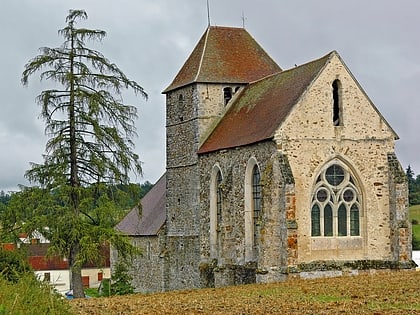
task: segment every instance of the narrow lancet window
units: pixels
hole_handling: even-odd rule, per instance
[[[338,79],[333,82],[332,86],[333,90],[333,125],[336,126],[341,126],[342,124],[342,116],[341,105],[340,92],[341,84],[339,80]]]
[[[219,230],[221,222],[222,218],[222,188],[221,190],[222,176],[220,170],[217,174],[216,184],[217,186],[217,227]]]
[[[261,194],[260,173],[257,165],[254,165],[252,177],[252,183],[253,205],[253,214],[254,236],[254,247],[257,248],[258,244],[258,233],[261,209]],[[258,253],[255,253],[255,258],[257,254]],[[257,251],[256,248],[255,251]]]

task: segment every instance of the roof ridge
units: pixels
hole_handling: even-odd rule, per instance
[[[208,39],[208,38],[210,31],[210,27],[208,27],[206,31],[206,34],[202,51],[201,50],[201,55],[198,68],[196,75],[194,79],[194,81],[197,81],[200,74],[204,58],[206,50]]]
[[[259,82],[270,78],[278,75],[285,74],[288,72],[294,71],[298,69],[309,65],[313,63],[318,62],[323,59],[326,58],[326,59],[330,59],[333,54],[337,54],[338,53],[334,50],[319,58],[312,60],[311,60],[300,65],[296,65],[296,66],[285,70],[281,69],[280,71],[270,74],[264,77],[258,79],[251,82],[249,82],[249,85],[255,84]]]

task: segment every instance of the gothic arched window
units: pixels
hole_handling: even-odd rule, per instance
[[[257,165],[254,165],[252,175],[252,184],[253,206],[253,214],[254,236],[254,247],[256,247],[258,243],[258,230],[260,218],[261,208],[261,194],[260,173]]]
[[[259,168],[256,159],[253,157],[248,160],[245,173],[245,185],[244,189],[245,193],[244,199],[245,213],[245,261],[256,261],[258,258],[259,231],[261,218],[262,204],[262,199],[261,178]]]
[[[219,256],[220,246],[220,230],[222,218],[223,202],[221,184],[223,180],[222,174],[220,169],[218,165],[215,165],[212,170],[210,181],[210,209],[209,213],[210,219],[210,255],[212,258],[216,258]]]
[[[217,201],[217,229],[219,229],[221,223],[222,217],[222,191],[221,189],[222,177],[220,169],[217,173],[216,180]]]
[[[312,194],[311,211],[311,234],[313,237],[318,236],[325,236],[323,237],[336,236],[340,237],[347,236],[360,236],[360,230],[361,194],[352,175],[340,163],[335,163],[330,165],[322,171],[318,177]]]

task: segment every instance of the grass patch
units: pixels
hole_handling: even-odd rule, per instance
[[[70,315],[72,313],[68,304],[59,294],[52,291],[51,287],[44,283],[42,283],[37,280],[31,275],[25,275],[14,283],[6,280],[0,276],[0,315],[7,315],[11,314],[16,315],[31,315],[35,314],[40,315],[44,314],[55,315]]]
[[[409,219],[413,224],[412,223],[412,227],[413,241],[414,239],[413,245],[417,248],[412,248],[415,250],[420,250],[420,205],[414,205],[409,208]]]
[[[84,291],[87,296],[94,298],[99,297],[101,296],[98,290],[98,288],[86,288]]]
[[[419,223],[420,225],[420,205],[414,205],[409,208],[409,217],[410,221],[413,220],[417,220]]]

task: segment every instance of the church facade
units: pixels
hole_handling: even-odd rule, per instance
[[[206,31],[172,83],[165,89],[167,112],[167,169],[159,189],[149,192],[149,199],[164,200],[166,205],[149,203],[140,210],[135,208],[137,220],[125,219],[116,227],[131,236],[148,254],[136,259],[132,271],[135,287],[144,292],[279,281],[291,276],[314,277],[353,274],[379,269],[410,269],[414,267],[411,258],[411,226],[409,220],[406,176],[395,154],[394,146],[398,136],[371,101],[338,54],[334,51],[318,59],[283,71],[243,28],[217,27],[210,26]],[[159,218],[159,228],[148,234],[128,231],[127,224],[144,225],[145,215]],[[150,270],[157,285],[149,287],[145,276]]]

